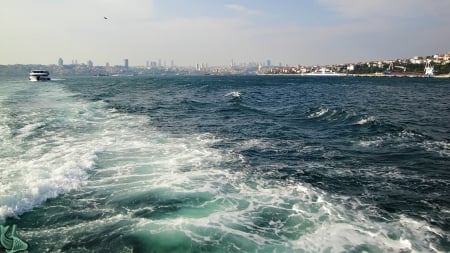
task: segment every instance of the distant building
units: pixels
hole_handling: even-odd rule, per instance
[[[444,59],[443,57],[444,61],[444,64],[446,64],[450,63],[450,52],[445,54],[444,55]]]
[[[271,66],[271,60],[267,60],[267,65],[268,67]]]
[[[91,68],[93,67],[93,61],[92,60],[88,60],[87,65],[90,69]]]
[[[58,62],[58,66],[61,66],[62,68],[63,64],[63,59],[61,58],[59,58]]]
[[[128,59],[124,59],[124,66],[127,70],[129,66],[129,63]]]
[[[410,60],[411,63],[414,64],[423,64],[424,62],[424,61],[423,57],[416,56],[411,59]]]

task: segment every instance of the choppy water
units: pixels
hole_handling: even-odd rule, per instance
[[[206,76],[202,77],[79,77],[42,83],[32,83],[18,79],[0,80],[0,224],[16,224],[18,236],[28,243],[30,252],[450,252],[450,80],[402,78],[313,78],[289,76]]]

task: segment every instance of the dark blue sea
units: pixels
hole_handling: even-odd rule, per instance
[[[0,80],[0,226],[16,226],[16,236],[28,244],[28,252],[332,252],[450,252],[450,80],[433,78],[380,78],[269,76],[230,76],[112,77],[66,77],[48,82],[27,82],[27,76]]]

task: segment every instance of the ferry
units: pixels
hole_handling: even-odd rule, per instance
[[[44,70],[32,70],[29,75],[29,80],[32,81],[49,81],[52,79],[49,76],[49,72]]]

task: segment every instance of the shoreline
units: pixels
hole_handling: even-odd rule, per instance
[[[278,74],[263,74],[259,73],[256,75],[271,76],[289,76],[320,77],[368,77],[397,78],[442,78],[440,79],[446,78],[450,78],[450,74],[436,75],[432,76],[416,75],[394,75],[374,74],[354,74],[334,75],[315,75],[295,74],[282,73]]]

